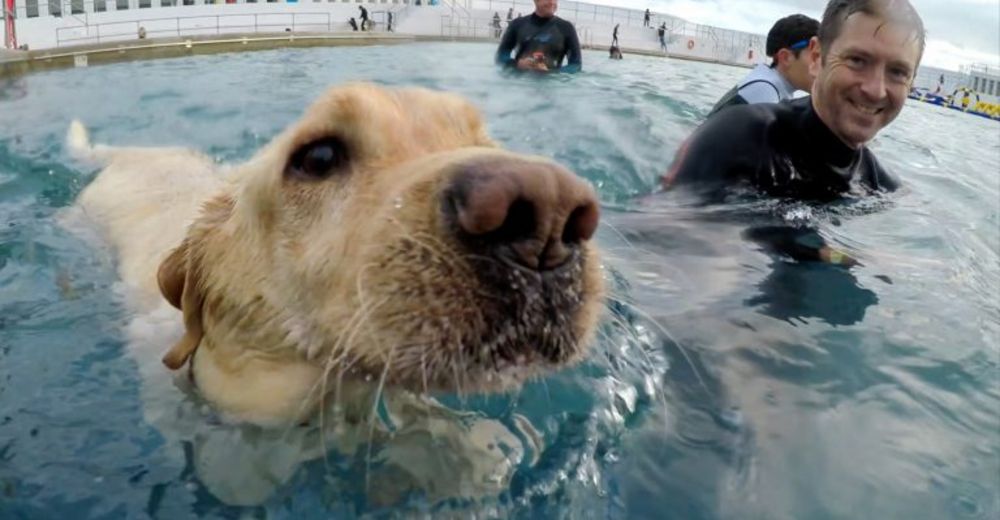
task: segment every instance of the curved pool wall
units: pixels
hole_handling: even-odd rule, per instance
[[[190,5],[178,5],[179,0],[72,0],[51,4],[43,1],[28,7],[24,0],[15,0],[15,22],[18,44],[25,44],[32,50],[135,40],[141,25],[152,38],[283,32],[287,28],[295,32],[351,32],[347,20],[359,14],[358,5],[364,5],[376,23],[375,32],[385,31],[388,12],[393,14],[395,32],[414,36],[493,40],[492,15],[499,12],[505,28],[507,10],[528,14],[534,10],[531,1],[469,0],[444,0],[435,5],[415,5],[413,0],[390,0],[359,2],[352,0],[321,2],[299,1],[266,2],[190,0]],[[615,25],[620,23],[619,41],[625,51],[662,53],[655,28],[663,22],[667,27],[667,56],[747,66],[764,60],[764,36],[695,24],[667,14],[653,12],[650,27],[643,26],[642,11],[580,2],[561,2],[557,15],[574,22],[583,46],[607,49]]]
[[[190,462],[190,447],[171,443],[145,420],[136,365],[124,349],[122,329],[129,316],[116,295],[116,277],[109,251],[62,232],[54,219],[93,177],[94,170],[74,162],[62,148],[66,125],[76,116],[88,123],[96,142],[144,146],[181,145],[204,151],[220,162],[242,162],[299,115],[324,88],[349,80],[374,80],[386,85],[417,85],[460,93],[478,104],[496,141],[516,151],[553,157],[593,183],[604,204],[598,239],[612,274],[612,314],[590,364],[538,382],[519,394],[465,404],[476,413],[501,419],[521,414],[538,429],[546,447],[535,463],[525,462],[507,493],[486,510],[457,509],[456,517],[686,519],[797,518],[985,519],[1000,516],[1000,305],[1000,177],[1000,139],[994,122],[914,101],[870,145],[884,165],[902,178],[904,188],[888,197],[821,206],[775,201],[735,203],[735,209],[692,205],[670,195],[636,200],[652,189],[677,147],[742,71],[733,67],[632,56],[616,62],[597,52],[586,52],[587,73],[534,79],[499,74],[491,64],[492,45],[460,43],[416,43],[412,45],[294,49],[114,64],[100,69],[56,70],[12,78],[0,85],[0,302],[0,518],[193,517],[349,518],[366,511],[336,484],[365,477],[308,464],[277,498],[257,508],[232,508],[207,494]],[[864,265],[848,270],[773,257],[740,237],[745,227],[762,215],[814,226],[829,240],[859,257]]]
[[[75,46],[50,50],[21,52],[7,56],[0,49],[0,78],[51,69],[81,67],[126,61],[167,58],[236,52],[247,52],[280,48],[295,48],[341,46],[387,45],[417,41],[416,37],[396,34],[351,32],[347,33],[305,33],[239,34],[195,36]]]

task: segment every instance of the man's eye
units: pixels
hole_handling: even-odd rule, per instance
[[[864,58],[857,56],[848,56],[845,60],[849,66],[854,67],[862,67],[866,64],[866,60]]]
[[[895,80],[905,81],[910,79],[910,74],[908,70],[902,69],[894,69],[890,70],[891,77]]]

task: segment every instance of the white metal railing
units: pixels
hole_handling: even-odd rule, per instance
[[[50,16],[70,16],[111,11],[153,9],[162,7],[225,4],[266,3],[290,3],[309,4],[309,0],[211,0],[31,0],[15,0],[15,17],[19,19],[38,17],[45,11]],[[578,24],[595,23],[640,27],[644,25],[644,12],[640,10],[564,0],[559,6],[558,15]],[[763,48],[763,36],[691,23],[667,14],[653,12],[649,26],[656,28],[664,22],[672,35],[703,37],[709,32],[715,33],[715,39],[735,46],[750,39],[758,41]],[[476,17],[476,9],[497,12],[505,22],[508,10],[512,9],[514,14],[530,14],[535,9],[532,0],[438,0],[438,4],[449,7],[455,17]],[[349,3],[415,5],[417,0],[325,0],[334,3]],[[422,0],[421,4],[428,5],[430,0]]]
[[[380,4],[404,6],[413,4],[418,0],[253,0],[15,0],[14,19],[28,19],[46,16],[57,17],[67,17],[115,11],[135,11],[168,7],[183,7],[207,5],[287,3],[305,5],[315,2],[361,4]],[[428,0],[422,0],[422,4],[428,4]]]
[[[144,27],[147,37],[182,36],[191,34],[276,31],[319,31],[348,30],[346,22],[331,21],[332,14],[299,12],[315,2],[356,5],[381,4],[395,15],[394,25],[398,26],[409,10],[433,3],[427,0],[30,0],[16,0],[17,18],[32,17],[26,10],[33,5],[36,15],[71,18],[79,25],[57,29],[56,45],[137,38],[140,25]],[[652,12],[647,29],[642,10],[565,0],[560,3],[558,14],[574,23],[581,31],[581,42],[588,46],[603,38],[603,31],[620,23],[634,41],[656,41],[656,27],[664,26],[667,44],[688,40],[696,43],[695,54],[737,64],[745,64],[754,60],[746,54],[750,50],[759,57],[764,51],[764,36],[691,23],[677,17]],[[497,12],[505,29],[508,13],[524,15],[534,11],[533,0],[438,0],[433,2],[447,9],[450,15],[442,20],[441,33],[445,36],[493,37],[492,15]],[[293,12],[265,14],[223,14],[207,13],[188,16],[156,17],[158,8],[171,6],[173,14],[189,5],[229,4],[299,4]],[[93,24],[91,14],[116,11],[120,19],[124,13],[135,13],[134,17],[127,15],[130,20]],[[380,21],[377,12],[371,12],[377,28],[384,30],[385,13]]]
[[[960,71],[965,74],[970,75],[976,74],[983,76],[1000,78],[1000,68],[984,63],[974,63],[960,67]]]
[[[57,46],[127,40],[136,40],[141,26],[147,38],[159,37],[246,33],[315,32],[352,31],[347,22],[334,20],[330,12],[296,13],[257,13],[155,18],[99,23],[76,27],[63,27],[56,30]],[[375,22],[369,30],[386,31],[385,11],[374,11],[370,14]]]
[[[494,27],[492,18],[474,18],[470,16],[452,15],[443,15],[441,19],[441,36],[452,38],[500,39],[500,35],[497,34],[498,29]],[[502,35],[503,29],[499,29]]]
[[[644,26],[644,10],[626,8],[572,1],[560,1],[557,13],[561,17],[576,22],[598,22],[612,25],[619,24],[626,26]],[[664,23],[674,32],[688,36],[701,36],[704,31],[710,29],[716,32],[720,40],[728,40],[742,36],[750,36],[763,39],[761,35],[691,23],[678,17],[663,13],[651,12],[650,27],[655,28]],[[531,14],[534,10],[533,0],[467,0],[471,9],[498,12],[502,18],[506,19],[507,11],[513,9],[514,16]]]
[[[765,37],[761,35],[693,23],[668,14],[651,12],[648,26],[652,31],[664,24],[666,31],[665,39],[669,42],[692,38],[711,46],[713,53],[725,61],[744,62],[748,50],[752,49],[763,54]],[[557,14],[580,27],[605,25],[609,27],[619,24],[624,27],[641,28],[646,27],[644,10],[593,4],[588,2],[560,1]],[[475,16],[475,11],[485,11],[499,14],[502,20],[507,21],[508,12],[515,16],[531,14],[534,10],[533,0],[455,0],[464,1]]]

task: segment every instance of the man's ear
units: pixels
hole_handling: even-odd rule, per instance
[[[182,311],[185,333],[181,340],[168,351],[162,360],[167,367],[173,370],[181,368],[195,352],[203,336],[202,313],[203,297],[199,282],[199,271],[191,253],[190,241],[186,238],[183,243],[169,254],[160,265],[157,276],[159,286],[162,294],[172,305]]]
[[[781,70],[785,69],[791,56],[791,52],[788,48],[783,48],[778,50],[776,56],[775,54],[774,59],[777,63],[777,67]]]
[[[813,36],[810,40],[807,51],[810,59],[809,68],[809,73],[814,79],[818,77],[823,64],[822,61],[822,48],[819,40],[817,36]]]

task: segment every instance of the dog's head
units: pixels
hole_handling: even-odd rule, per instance
[[[194,380],[209,400],[224,410],[256,422],[301,418],[336,381],[370,380],[415,391],[481,392],[506,389],[582,358],[601,309],[603,285],[597,254],[589,241],[598,223],[598,206],[592,187],[552,161],[503,151],[488,137],[477,110],[456,96],[419,89],[387,90],[366,84],[332,89],[308,109],[304,116],[233,173],[231,189],[209,199],[184,241],[160,266],[159,279],[163,295],[183,312],[186,335],[163,359],[170,368],[180,368],[193,355]]]

